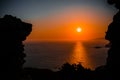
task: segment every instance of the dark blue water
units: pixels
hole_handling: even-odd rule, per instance
[[[90,42],[29,42],[25,43],[25,52],[27,55],[26,59],[25,57],[26,63],[23,65],[26,67],[43,68],[53,69],[57,69],[61,67],[64,63],[68,62],[72,64],[74,63],[78,63],[81,62],[81,63],[84,67],[94,69],[99,66],[102,65],[104,65],[106,61],[107,55],[107,49],[103,46],[107,43],[103,41],[92,41]],[[98,47],[100,48],[96,48],[96,46]]]

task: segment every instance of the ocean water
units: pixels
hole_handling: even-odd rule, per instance
[[[75,42],[26,42],[25,45],[25,51],[24,51],[26,54],[27,55],[25,59],[26,61],[24,65],[24,67],[29,67],[45,69],[50,69],[55,70],[60,68],[63,64],[67,62],[71,64],[76,64],[81,63],[85,68],[89,68],[94,70],[97,67],[103,65],[105,65],[106,61],[108,48],[106,48],[104,47],[106,43],[106,41],[99,41],[83,42],[77,41]]]

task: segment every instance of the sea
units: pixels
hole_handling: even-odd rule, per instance
[[[25,45],[24,48],[25,49],[24,52],[26,55],[25,59],[26,61],[24,65],[24,67],[30,67],[35,68],[44,69],[59,70],[62,66],[62,65],[66,63],[75,64],[81,63],[83,67],[88,68],[94,70],[95,68],[106,64],[107,53],[109,48],[106,48],[105,46],[108,42],[104,40],[95,40],[91,41],[45,41],[29,42],[25,42],[24,45]]]

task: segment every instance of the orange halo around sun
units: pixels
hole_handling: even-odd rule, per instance
[[[79,26],[76,30],[77,32],[81,32],[82,30]]]

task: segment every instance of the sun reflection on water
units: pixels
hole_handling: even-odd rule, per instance
[[[78,64],[76,63],[81,63],[83,67],[84,66],[86,68],[91,68],[92,70],[93,67],[89,57],[88,56],[84,47],[82,43],[80,42],[76,42],[75,46],[70,58],[70,63],[74,64],[72,63],[74,63]]]

